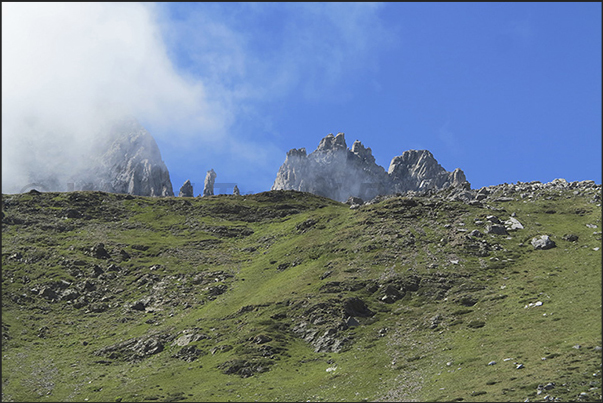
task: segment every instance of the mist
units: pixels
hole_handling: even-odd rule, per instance
[[[131,3],[2,3],[2,193],[16,193],[32,182],[46,178],[48,183],[55,182],[53,190],[64,190],[66,178],[86,168],[90,156],[108,131],[108,126],[123,117],[132,116],[157,128],[172,128],[173,141],[192,132],[198,138],[219,136],[226,124],[227,114],[221,104],[209,100],[203,83],[178,73],[170,61],[157,24],[154,5]]]

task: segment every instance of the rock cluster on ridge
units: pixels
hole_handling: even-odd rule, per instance
[[[288,152],[285,161],[278,172],[271,190],[293,190],[304,191],[345,202],[349,197],[358,197],[365,200],[371,199],[378,195],[383,195],[416,191],[436,190],[451,187],[471,188],[463,172],[458,168],[451,172],[446,171],[427,150],[410,150],[392,159],[388,171],[376,164],[371,148],[365,148],[360,141],[354,141],[351,151],[347,146],[343,132],[336,135],[330,134],[323,138],[315,151],[307,155],[305,148],[293,149]]]

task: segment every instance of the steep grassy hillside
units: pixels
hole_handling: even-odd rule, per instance
[[[601,185],[499,185],[485,190],[472,202],[453,201],[450,190],[427,196],[381,198],[368,204],[351,206],[302,192],[276,191],[244,196],[214,196],[202,198],[153,198],[95,192],[35,193],[2,196],[2,401],[509,401],[601,401]],[[550,249],[534,249],[531,239],[546,234],[557,245]],[[518,220],[523,229],[504,229],[514,224],[509,218]]]

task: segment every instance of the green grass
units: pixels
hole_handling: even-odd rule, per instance
[[[601,340],[601,249],[601,234],[601,210],[584,195],[551,193],[553,198],[540,197],[533,201],[489,202],[492,209],[452,202],[396,197],[352,210],[347,205],[305,193],[282,191],[243,196],[218,196],[188,199],[132,197],[95,192],[2,195],[5,216],[24,220],[25,224],[3,223],[2,257],[3,401],[345,401],[404,400],[433,401],[541,401],[545,395],[536,395],[538,385],[554,381],[557,387],[545,393],[572,402],[584,391],[595,401],[601,390]],[[320,334],[340,324],[344,300],[353,297],[361,298],[375,315],[357,318],[361,326],[338,330],[337,337],[349,339],[340,352],[319,352],[292,329],[304,322]],[[156,334],[166,338],[161,352],[137,361],[127,361],[96,354],[102,348],[136,338],[144,339]],[[525,228],[505,236],[484,235],[489,245],[487,255],[476,254],[479,240],[465,237],[472,229],[486,230],[474,221],[493,214],[505,221],[514,212]],[[66,287],[81,290],[86,281],[95,285],[80,309],[65,300],[53,301],[33,292],[63,280],[71,284]],[[172,357],[183,348],[172,343],[186,331],[208,336],[188,344],[203,352],[192,363]],[[419,277],[419,289],[390,304],[380,301],[388,284],[401,284]],[[248,377],[222,372],[235,362],[265,368]],[[533,250],[529,240],[539,234],[549,234],[558,246],[549,250]],[[112,259],[96,259],[89,250],[102,242]],[[61,215],[69,207],[87,217],[65,219]],[[129,309],[133,302],[149,299],[146,311]],[[564,234],[579,235],[577,243],[563,240]],[[95,313],[95,304],[107,304],[107,309]],[[271,339],[260,344],[254,341],[260,335]],[[93,277],[95,264],[105,273]],[[524,307],[541,300],[542,305]],[[121,258],[121,249],[131,258]]]

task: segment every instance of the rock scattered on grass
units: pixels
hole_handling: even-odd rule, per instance
[[[549,236],[547,235],[542,235],[532,238],[531,243],[535,250],[543,250],[550,249],[556,246],[555,242],[551,240]]]

